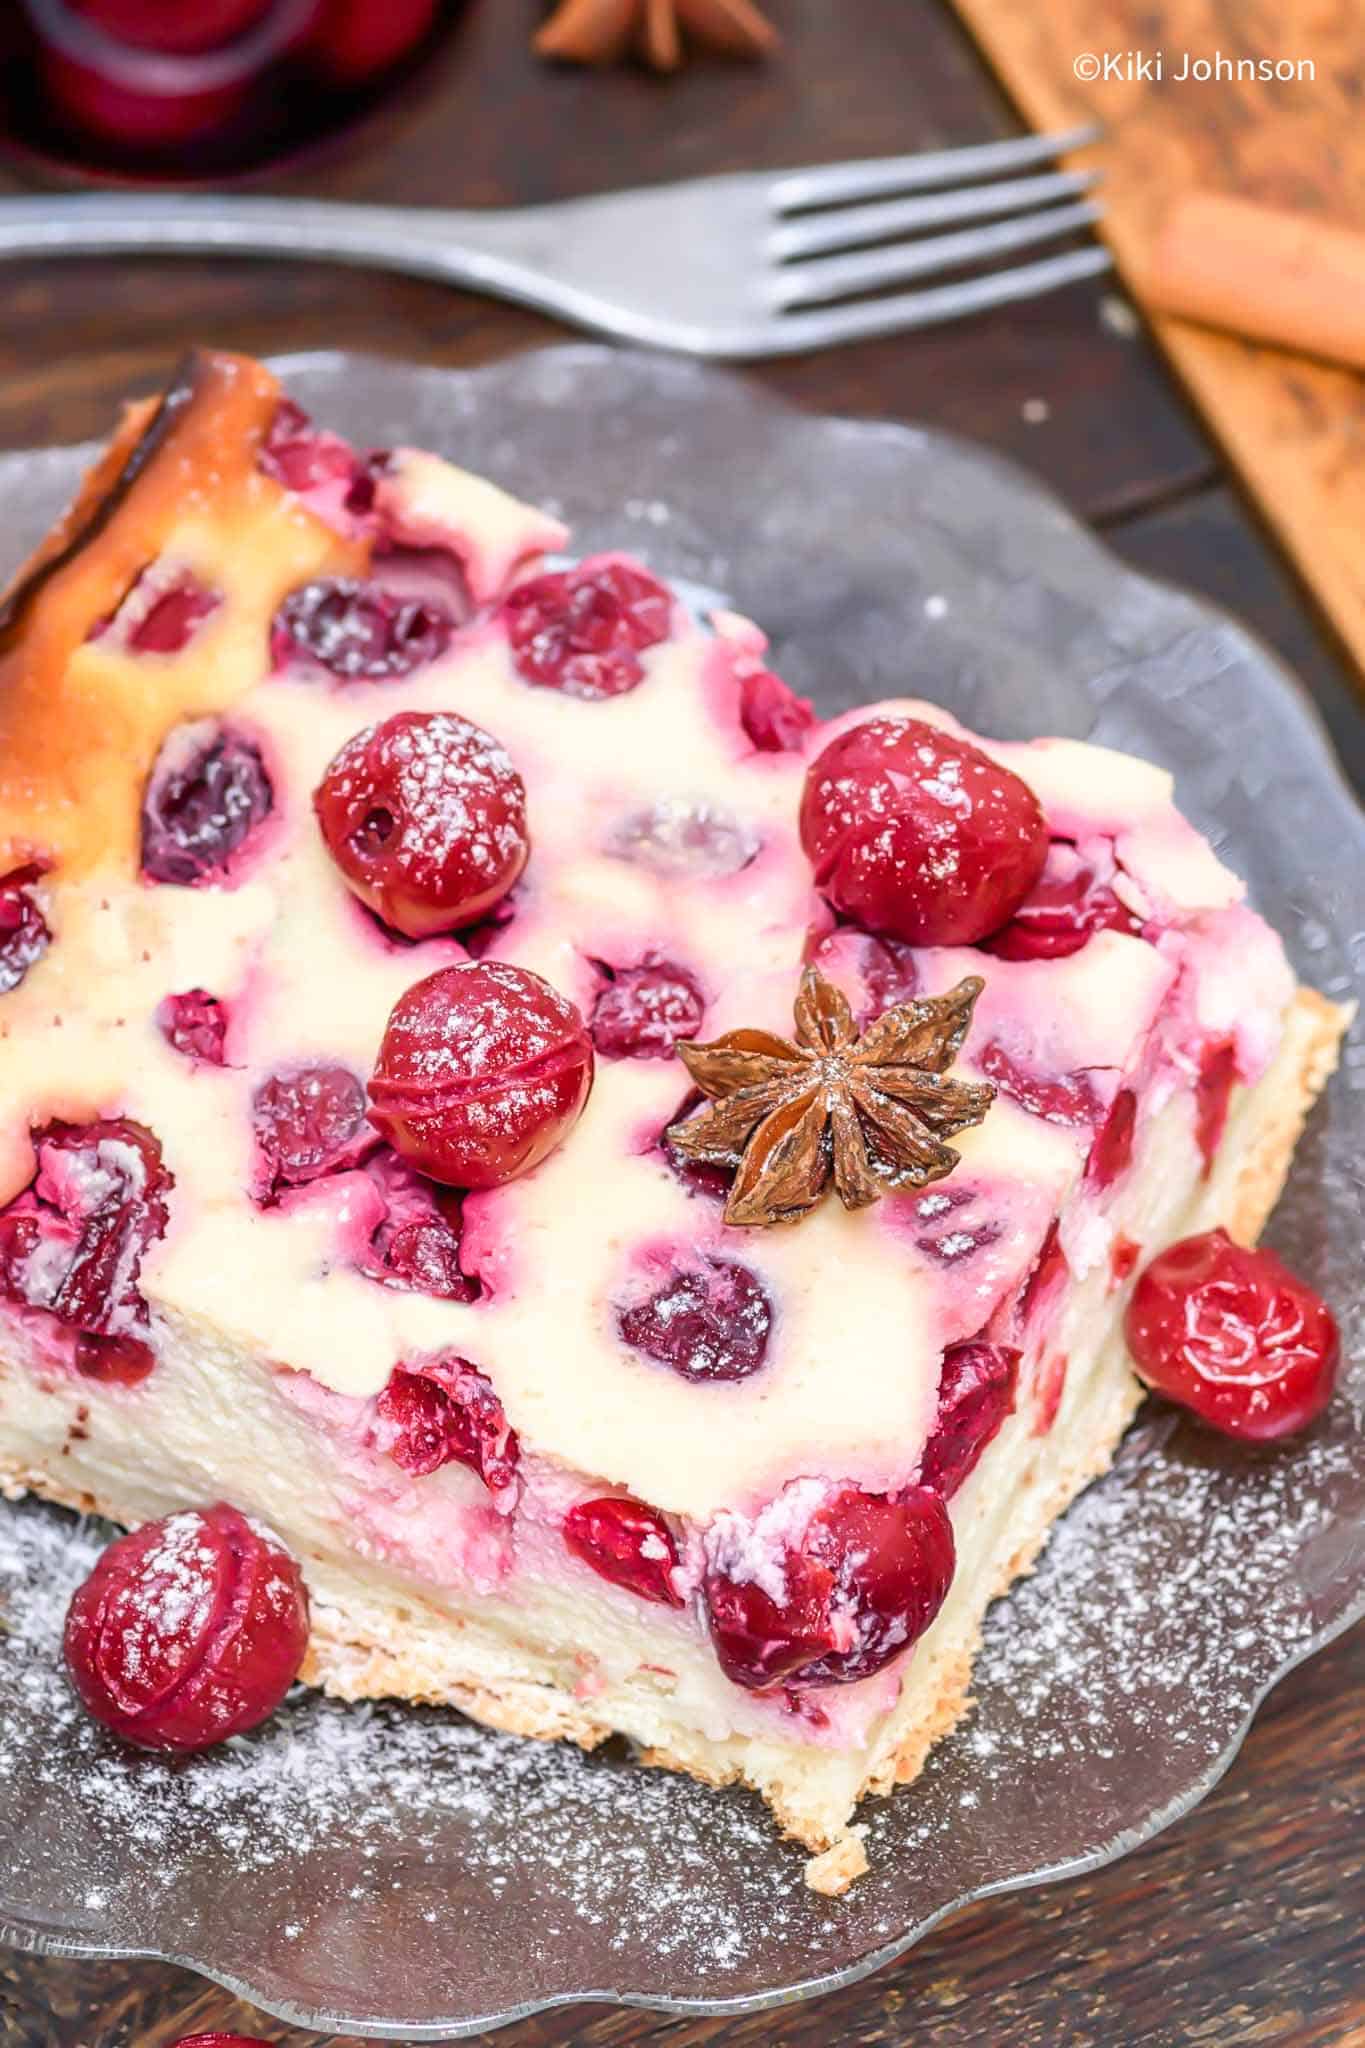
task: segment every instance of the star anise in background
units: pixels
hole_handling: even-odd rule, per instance
[[[535,39],[535,50],[543,56],[587,64],[608,64],[632,51],[657,70],[674,70],[682,61],[685,35],[728,55],[761,56],[777,45],[777,33],[752,0],[561,0]]]
[[[969,976],[944,996],[915,998],[886,1011],[859,1037],[847,999],[817,969],[806,969],[795,1005],[796,1043],[759,1029],[737,1029],[710,1043],[680,1041],[675,1049],[710,1105],[667,1130],[667,1142],[687,1162],[736,1168],[724,1213],[727,1224],[763,1226],[798,1219],[817,1205],[831,1180],[846,1207],[858,1210],[893,1189],[922,1187],[951,1173],[959,1159],[944,1139],[982,1121],[996,1093],[990,1085],[946,1078],[965,1040],[983,980]]]

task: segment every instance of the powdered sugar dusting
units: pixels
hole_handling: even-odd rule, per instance
[[[1352,1590],[1348,1501],[1361,1443],[1340,1403],[1336,1430],[1280,1455],[1227,1452],[1159,1411],[1131,1437],[1113,1474],[1083,1497],[1057,1528],[1039,1571],[992,1611],[972,1684],[979,1705],[911,1789],[864,1809],[871,1874],[837,1907],[804,1891],[800,1851],[780,1841],[756,1801],[601,1756],[499,1736],[446,1713],[329,1703],[301,1690],[260,1734],[177,1766],[124,1752],[84,1717],[62,1677],[58,1640],[67,1597],[99,1551],[99,1531],[35,1504],[0,1514],[0,1811],[15,1849],[0,1888],[0,1919],[56,1924],[107,1944],[191,1954],[303,2021],[445,2025],[603,1983],[657,1998],[732,1998],[844,1969],[979,1887],[1123,1847],[1210,1777],[1274,1675],[1303,1655]],[[202,1912],[227,1881],[254,1892],[235,1932]],[[109,1900],[98,1912],[83,1903],[94,1887]],[[325,2011],[310,1986],[332,1986]]]

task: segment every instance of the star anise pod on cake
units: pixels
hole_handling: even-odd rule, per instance
[[[682,60],[684,34],[725,54],[759,57],[776,45],[777,33],[752,0],[562,0],[534,40],[539,55],[580,63],[603,64],[614,62],[632,50],[657,70],[674,70]]]
[[[951,1173],[959,1157],[943,1140],[982,1121],[996,1093],[988,1084],[953,1080],[946,1074],[961,1050],[983,981],[972,975],[943,996],[914,998],[885,1012],[859,1037],[848,1001],[816,968],[806,968],[795,1005],[796,1042],[759,1029],[739,1029],[709,1043],[679,1041],[676,1051],[710,1104],[667,1130],[668,1143],[685,1161],[736,1169],[724,1211],[727,1224],[761,1226],[798,1219],[818,1204],[831,1180],[846,1208],[862,1209],[890,1190],[921,1187]]]

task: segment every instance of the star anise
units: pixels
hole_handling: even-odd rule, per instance
[[[831,1180],[846,1208],[862,1209],[890,1190],[921,1187],[952,1172],[959,1158],[943,1139],[982,1121],[996,1093],[990,1085],[946,1078],[966,1038],[982,979],[968,976],[944,996],[915,998],[886,1011],[859,1037],[847,999],[816,969],[807,967],[795,1005],[796,1042],[756,1028],[733,1031],[710,1043],[679,1041],[676,1051],[711,1104],[667,1130],[667,1141],[685,1161],[736,1168],[724,1213],[727,1224],[763,1226],[798,1219],[817,1205]]]
[[[632,50],[657,70],[674,70],[683,58],[683,32],[729,55],[760,56],[777,44],[777,33],[752,0],[562,0],[534,40],[539,55],[580,63],[603,64],[614,62]]]

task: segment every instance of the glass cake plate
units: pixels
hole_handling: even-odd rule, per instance
[[[1239,1449],[1160,1412],[1143,1412],[1114,1468],[1060,1523],[1036,1574],[993,1608],[973,1682],[976,1707],[911,1788],[866,1808],[871,1873],[841,1902],[805,1891],[802,1850],[780,1841],[758,1801],[598,1755],[495,1736],[449,1712],[341,1707],[303,1693],[261,1734],[179,1767],[123,1753],[82,1717],[63,1685],[57,1648],[65,1600],[97,1551],[101,1534],[41,1505],[0,1510],[0,1937],[68,1956],[147,1954],[189,1965],[296,2025],[411,2041],[466,2035],[559,2002],[601,1998],[681,2012],[727,2012],[819,1993],[893,1958],[961,1903],[1091,1869],[1141,1844],[1197,1803],[1228,1766],[1267,1688],[1365,1610],[1365,1290],[1361,1283],[1365,1065],[1358,1037],[1303,1143],[1270,1239],[1338,1308],[1350,1363],[1343,1394],[1308,1438],[1281,1450]],[[989,454],[933,433],[794,414],[731,376],[664,359],[572,346],[461,374],[313,354],[278,364],[298,400],[358,443],[427,445],[566,515],[583,550],[625,545],[666,575],[726,596],[773,634],[775,666],[826,713],[882,696],[922,692],[998,736],[1062,733],[1131,748],[1174,769],[1181,803],[1248,883],[1305,977],[1335,997],[1354,992],[1365,933],[1365,825],[1299,689],[1261,646],[1219,613],[1125,570],[1034,482]],[[89,450],[56,450],[0,458],[0,484],[16,559],[65,504]]]

